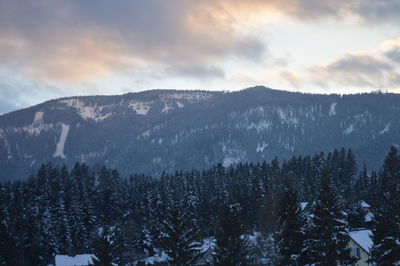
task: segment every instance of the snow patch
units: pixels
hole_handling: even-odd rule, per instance
[[[260,152],[263,153],[265,148],[269,147],[268,146],[268,143],[267,145],[264,141],[262,144],[258,143],[256,148],[256,152]]]
[[[48,131],[53,128],[53,125],[51,124],[45,124],[41,121],[40,121],[28,126],[20,127],[7,128],[7,132],[12,131],[16,133],[23,132],[25,132],[31,136],[35,135],[36,136],[40,134],[44,131]]]
[[[38,123],[38,122],[42,121],[44,113],[45,112],[36,112],[34,116],[34,120],[33,120],[32,124]]]
[[[56,147],[56,150],[53,156],[54,157],[60,157],[64,159],[66,158],[65,154],[64,153],[64,148],[65,144],[68,134],[70,127],[69,125],[61,124],[62,127],[60,137]]]
[[[145,258],[136,260],[136,261],[131,262],[132,265],[152,265],[156,264],[167,265],[167,262],[171,259],[164,251],[157,249],[155,251],[155,255],[150,257]]]
[[[104,113],[103,110],[106,106],[86,106],[84,102],[82,100],[78,99],[67,99],[65,100],[61,100],[60,103],[73,108],[77,111],[78,115],[80,115],[82,119],[87,120],[91,119],[97,122],[103,121],[111,116],[111,113]]]
[[[241,149],[236,143],[232,142],[227,142],[229,143],[223,143],[222,146],[222,151],[224,155],[223,163],[222,163],[224,167],[228,167],[233,164],[236,164],[242,161],[246,158],[246,152]]]
[[[380,135],[381,133],[381,135],[389,132],[391,123],[390,121],[385,127],[384,129],[379,132]]]
[[[351,124],[343,131],[343,134],[348,135],[350,135],[354,130],[354,126],[355,125]]]
[[[92,264],[92,259],[94,255],[90,254],[82,254],[80,255],[73,256],[61,255],[56,255],[55,258],[55,266],[84,266]]]
[[[170,109],[171,110],[175,108],[171,105],[168,105],[165,101],[164,106],[162,110],[162,113],[168,113]]]
[[[277,108],[276,111],[278,116],[283,123],[290,124],[294,126],[297,126],[299,122],[299,119],[295,117],[293,117],[293,113],[291,109],[288,110],[288,112],[286,112],[281,108]]]
[[[198,102],[209,99],[213,96],[211,93],[203,92],[182,92],[180,93],[169,93],[161,95],[160,94],[160,98],[163,102],[165,99],[169,99],[182,100],[182,99],[186,100],[191,103]]]
[[[138,115],[147,115],[150,109],[150,103],[148,102],[130,102],[128,105],[131,109],[135,111]]]
[[[247,130],[255,129],[258,132],[256,133],[260,133],[262,131],[267,131],[272,127],[272,123],[269,121],[263,120],[256,123],[253,122],[248,125],[247,126]]]
[[[330,106],[329,116],[333,116],[336,115],[336,109],[337,103],[332,103]]]

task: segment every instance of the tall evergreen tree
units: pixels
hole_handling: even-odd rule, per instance
[[[219,225],[216,234],[216,242],[215,257],[214,255],[216,265],[248,265],[248,254],[249,252],[247,239],[242,236],[245,233],[243,225],[240,221],[240,206],[237,204],[233,204],[229,205],[225,203],[221,205],[219,220]]]
[[[277,237],[279,254],[279,265],[298,265],[300,254],[301,253],[304,235],[303,229],[304,229],[305,220],[301,212],[299,199],[295,188],[293,182],[290,178],[286,178],[280,200],[278,206],[278,220],[279,232]]]
[[[374,245],[371,252],[374,261],[380,265],[400,265],[400,157],[396,148],[392,147],[385,160],[382,178],[382,183],[380,199],[380,203],[377,207],[374,213],[375,217],[372,224],[373,239]]]
[[[346,219],[344,212],[338,202],[338,198],[332,186],[328,170],[324,170],[319,194],[312,208],[312,217],[308,226],[306,233],[302,255],[302,262],[317,265],[323,265],[330,266],[337,265],[338,262],[342,263],[351,263],[350,251],[348,247],[349,236],[347,228]]]
[[[94,253],[95,257],[92,258],[92,264],[90,265],[97,266],[116,266],[119,259],[117,256],[117,248],[115,232],[113,228],[105,227],[99,232],[98,238],[94,241]]]
[[[199,246],[200,248],[199,235],[196,226],[193,225],[193,215],[188,208],[179,204],[175,204],[167,215],[162,228],[161,244],[167,254],[170,258],[170,263],[174,265],[189,265],[195,263],[200,253]]]

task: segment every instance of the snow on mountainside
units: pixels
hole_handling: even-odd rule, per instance
[[[180,169],[205,168],[220,162],[225,166],[243,161],[269,160],[275,157],[286,158],[297,155],[331,150],[338,147],[351,147],[361,163],[366,162],[372,168],[378,166],[389,146],[400,144],[400,96],[395,94],[327,95],[312,95],[272,90],[262,87],[254,87],[243,91],[227,93],[203,91],[176,91],[158,90],[114,96],[96,96],[74,97],[52,100],[39,105],[0,116],[0,168],[0,180],[25,178],[32,173],[43,163],[50,161],[71,165],[78,161],[90,164],[100,163],[117,168],[125,175],[136,172],[153,174]]]

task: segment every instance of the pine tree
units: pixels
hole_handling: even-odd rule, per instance
[[[16,265],[15,258],[15,244],[10,231],[8,227],[9,220],[9,214],[7,210],[7,200],[6,196],[7,192],[5,188],[3,188],[0,182],[0,265]]]
[[[245,233],[243,225],[240,221],[240,204],[233,204],[229,205],[225,203],[221,205],[219,220],[219,226],[216,233],[216,246],[214,259],[216,265],[248,265],[248,243],[247,239],[241,236]]]
[[[116,256],[117,250],[116,239],[115,232],[113,228],[104,227],[99,233],[98,237],[95,241],[94,246],[95,250],[94,251],[94,256],[96,256],[92,258],[92,265],[97,266],[115,266],[119,258]]]
[[[273,232],[275,224],[275,213],[274,209],[275,205],[274,197],[271,183],[269,179],[263,183],[263,187],[260,202],[261,200],[261,203],[258,212],[259,227],[262,233],[269,234]]]
[[[197,260],[200,253],[199,248],[200,247],[199,236],[196,226],[193,225],[193,217],[188,208],[186,208],[180,204],[175,204],[166,216],[166,219],[163,223],[161,241],[161,245],[170,258],[170,263],[174,265],[188,265],[192,264]]]
[[[321,182],[321,186],[318,197],[312,208],[312,217],[310,223],[307,227],[302,255],[302,262],[311,264],[328,266],[333,265],[337,265],[338,262],[343,263],[352,263],[348,246],[349,236],[345,219],[347,219],[338,202],[338,198],[333,188],[332,189],[331,179],[327,170],[324,170]]]
[[[348,209],[347,220],[350,228],[354,229],[358,228],[365,228],[367,225],[365,219],[365,214],[360,204],[360,202],[358,202],[352,206]]]
[[[375,216],[372,225],[373,239],[374,245],[371,252],[374,261],[380,265],[396,265],[400,264],[400,157],[396,148],[392,147],[385,160],[382,178],[382,182],[380,202],[374,213]]]
[[[278,205],[278,221],[279,231],[277,239],[279,252],[279,265],[297,265],[302,248],[303,240],[304,236],[303,229],[305,221],[301,213],[300,204],[297,193],[292,180],[287,177],[284,184],[282,195]]]

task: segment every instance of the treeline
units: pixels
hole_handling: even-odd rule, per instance
[[[95,254],[98,259],[93,263],[101,265],[113,262],[122,265],[132,261],[142,254],[151,256],[162,251],[167,254],[171,264],[179,265],[193,264],[201,254],[200,246],[203,239],[211,237],[215,239],[214,263],[220,265],[244,265],[252,263],[249,248],[249,243],[243,235],[261,232],[265,243],[261,245],[270,256],[269,264],[284,265],[295,265],[310,264],[331,265],[338,262],[349,263],[353,261],[347,247],[350,228],[370,227],[374,234],[373,260],[384,265],[391,265],[400,261],[400,158],[396,149],[391,148],[381,172],[369,174],[365,166],[358,172],[352,150],[340,149],[328,154],[321,153],[313,156],[297,157],[281,163],[276,159],[270,162],[240,164],[227,168],[218,165],[206,171],[177,172],[173,174],[164,173],[157,178],[141,175],[133,175],[127,178],[121,177],[117,171],[103,167],[91,167],[77,163],[71,171],[65,166],[43,165],[34,176],[26,180],[0,184],[0,265],[45,265],[51,262],[55,254]],[[362,199],[372,206],[375,218],[369,225],[365,223],[364,216],[358,204]],[[310,216],[305,216],[300,207],[300,202],[310,202]]]

